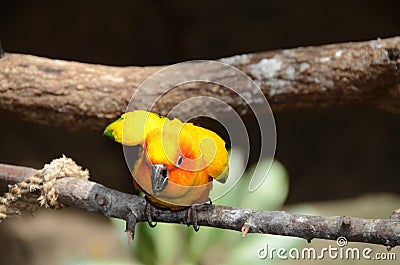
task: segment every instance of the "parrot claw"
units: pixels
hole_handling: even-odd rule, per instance
[[[203,203],[197,204],[193,204],[189,207],[188,211],[187,220],[187,224],[188,226],[193,225],[195,232],[198,232],[200,228],[200,227],[198,224],[198,216],[196,207],[203,205],[212,205],[212,201],[211,198],[209,198]]]
[[[155,228],[157,226],[157,222],[155,222],[153,223],[151,219],[150,221],[149,219],[148,224],[151,228]]]
[[[146,203],[145,212],[147,216],[147,221],[150,227],[152,228],[156,227],[157,223],[158,222],[155,222],[153,223],[152,215],[153,216],[155,209],[155,208],[151,203],[150,204],[146,198]]]
[[[196,207],[200,204],[194,204],[190,206],[188,210],[187,223],[188,226],[193,225],[193,230],[194,228],[195,232],[198,232],[200,228],[198,224],[197,223],[198,219],[197,216],[197,212]]]

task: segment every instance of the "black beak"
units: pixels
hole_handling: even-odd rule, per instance
[[[155,164],[153,165],[152,166],[152,170],[151,174],[152,186],[153,193],[159,192],[163,190],[167,185],[168,183],[168,172],[166,167],[162,164]]]

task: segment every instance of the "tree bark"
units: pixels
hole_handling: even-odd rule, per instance
[[[400,210],[396,210],[388,219],[367,219],[345,216],[316,216],[293,214],[283,211],[266,211],[215,205],[201,205],[196,208],[198,225],[240,231],[245,234],[250,233],[262,233],[303,238],[309,241],[315,238],[334,240],[344,236],[347,241],[372,243],[386,246],[390,248],[400,245]],[[145,211],[146,203],[144,198],[134,195],[123,193],[106,187],[97,183],[76,178],[67,177],[56,180],[56,188],[58,199],[60,203],[91,212],[95,212],[110,217],[126,220],[127,224],[127,229],[133,233],[137,222],[147,222],[147,216]],[[0,164],[0,179],[9,184],[14,184],[22,181],[26,178],[35,174],[36,169]],[[175,223],[179,224],[186,223],[188,218],[188,210],[174,211],[155,209],[153,219],[158,222]]]
[[[264,52],[230,57],[218,61],[237,67],[251,77],[259,86],[271,105],[273,111],[279,111],[302,108],[315,108],[343,104],[368,106],[400,114],[400,37],[392,38],[354,43],[347,43]],[[28,55],[6,53],[0,60],[0,115],[37,123],[77,130],[101,130],[108,123],[124,112],[133,93],[144,80],[164,67],[160,66],[144,67],[115,67],[57,60]],[[194,87],[189,85],[183,94],[167,97],[154,107],[154,111],[162,115],[181,102],[184,98],[199,95],[212,96],[226,93],[220,88],[197,83]],[[231,105],[242,115],[247,112],[247,106],[239,103],[231,92],[224,96]],[[234,79],[236,76],[223,76],[227,73],[217,71],[209,74],[215,79]],[[145,91],[141,99],[144,103],[160,92],[156,90]]]

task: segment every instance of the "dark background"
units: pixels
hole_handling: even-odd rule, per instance
[[[0,39],[6,52],[27,53],[46,57],[117,66],[134,65],[140,66],[169,64],[192,59],[215,59],[232,55],[275,49],[340,42],[368,40],[400,35],[400,1],[392,0],[370,1],[320,1],[316,0],[300,1],[267,1],[263,0],[241,1],[170,1],[49,1],[0,1]],[[399,192],[400,183],[399,179],[400,131],[399,116],[381,111],[357,107],[339,106],[331,108],[284,112],[275,114],[278,138],[276,158],[285,165],[290,174],[291,188],[288,202],[294,202],[343,198],[373,192]],[[102,136],[100,132],[69,132],[64,130],[16,121],[9,117],[3,117],[0,121],[1,128],[0,147],[0,162],[24,165],[39,168],[50,160],[63,154],[70,156],[83,166],[90,169],[92,179],[119,190],[132,192],[129,173],[124,161],[121,147]]]

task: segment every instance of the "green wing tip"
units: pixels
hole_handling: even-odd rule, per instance
[[[223,177],[225,178],[217,179],[218,183],[219,182],[223,184],[226,183],[227,179],[227,177]]]
[[[113,130],[108,127],[107,127],[103,133],[104,135],[113,140],[115,140],[113,133]]]
[[[229,175],[229,169],[227,166],[225,169],[218,178],[216,178],[217,181],[223,184],[226,183],[227,180]]]
[[[124,117],[122,116],[116,120],[108,125],[105,129],[103,133],[104,135],[113,140],[116,141],[116,140],[113,133],[115,131],[115,127],[124,120]]]

